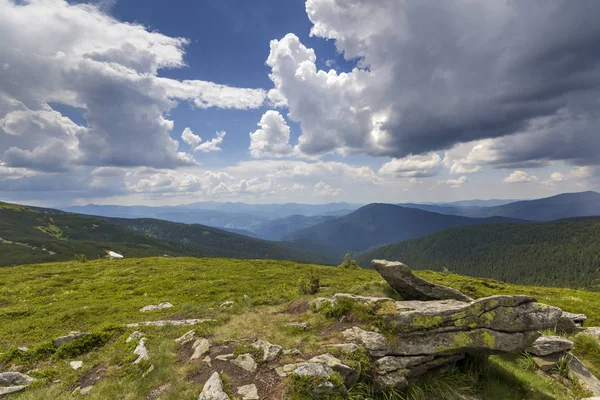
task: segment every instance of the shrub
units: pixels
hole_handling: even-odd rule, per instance
[[[300,293],[305,294],[315,294],[319,292],[320,288],[320,280],[315,270],[312,269],[300,279],[299,284],[299,289]]]
[[[360,269],[359,265],[355,262],[357,261],[352,259],[349,253],[348,252],[345,256],[344,261],[337,267],[340,268],[348,269],[352,270],[356,270]]]

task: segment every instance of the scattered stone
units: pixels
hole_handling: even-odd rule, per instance
[[[144,378],[155,369],[154,365],[152,364],[148,369],[148,370],[143,373],[142,378]]]
[[[326,304],[330,304],[331,302],[331,300],[327,298],[319,297],[321,298],[317,298],[309,302],[309,305],[313,308],[317,310],[319,310]]]
[[[560,359],[562,355],[560,354],[551,354],[546,356],[532,356],[531,358],[535,365],[542,371],[547,373],[556,368],[557,364]]]
[[[143,307],[138,311],[143,312],[148,312],[163,309],[175,307],[171,303],[167,302],[164,302],[157,305],[150,305]]]
[[[234,302],[232,301],[227,301],[223,302],[220,306],[222,308],[229,308],[233,306],[234,304]]]
[[[198,398],[198,400],[229,400],[229,396],[225,393],[223,389],[223,385],[218,372],[214,372],[205,384],[201,393]]]
[[[210,343],[207,339],[203,338],[199,338],[193,343],[192,347],[194,350],[194,352],[190,358],[190,360],[194,360],[199,359],[208,351],[210,347]]]
[[[410,269],[404,264],[400,262],[393,262],[385,260],[373,260],[371,264],[389,284],[395,290],[406,300],[441,300],[452,299],[469,303],[472,299],[455,289],[440,285],[434,284],[414,275]]]
[[[591,336],[597,339],[598,340],[600,340],[600,327],[591,327],[589,328],[585,328],[583,332],[580,333],[582,334],[586,334]]]
[[[232,358],[233,358],[234,354],[232,353],[227,354],[217,355],[215,358],[221,361],[227,361]]]
[[[575,377],[595,396],[600,396],[600,380],[594,376],[584,364],[575,356],[571,353],[568,353],[569,361],[569,377]]]
[[[291,323],[286,323],[285,326],[288,327],[294,328],[305,331],[309,328],[307,323],[305,322],[289,322]]]
[[[252,344],[253,347],[258,348],[263,350],[263,361],[268,362],[273,360],[278,357],[281,353],[283,349],[281,346],[272,344],[266,341],[258,340]]]
[[[140,338],[144,335],[141,331],[137,331],[132,332],[130,336],[126,339],[126,343],[128,343],[134,340],[136,340]]]
[[[202,361],[208,364],[209,368],[210,367],[212,366],[212,362],[211,357],[207,355]]]
[[[28,352],[29,350],[29,348],[24,346],[20,347],[18,347],[18,350],[22,352]]]
[[[375,366],[376,370],[380,373],[385,373],[402,369],[406,369],[410,367],[418,365],[434,359],[434,356],[410,356],[406,357],[390,356],[386,356],[379,359],[375,362]]]
[[[327,367],[320,363],[304,363],[296,368],[293,372],[295,375],[302,376],[318,377],[326,379],[330,378],[329,372]]]
[[[535,340],[535,341],[526,351],[531,354],[538,356],[546,356],[551,354],[562,353],[566,352],[570,350],[574,347],[574,343],[572,341],[559,336],[542,336]]]
[[[190,330],[180,337],[174,340],[178,343],[182,345],[184,345],[192,341],[196,338],[196,333],[194,330]]]
[[[164,326],[173,326],[190,325],[194,325],[207,322],[214,322],[214,319],[187,319],[183,320],[168,320],[148,321],[126,324],[125,327],[155,326],[161,327]]]
[[[134,351],[134,354],[138,355],[138,358],[134,361],[134,365],[139,363],[143,360],[145,360],[149,359],[148,349],[145,346],[145,344],[146,338],[141,338],[137,346]]]
[[[93,388],[93,386],[87,386],[85,387],[80,389],[79,393],[83,394],[81,395],[86,395],[90,394]]]
[[[278,376],[283,378],[287,376],[287,374],[284,370],[283,367],[276,367],[275,370]]]
[[[374,332],[364,330],[359,327],[354,327],[346,330],[342,332],[343,337],[348,340],[362,344],[369,352],[378,354],[385,355],[386,351],[389,347],[389,345],[384,335]]]
[[[359,346],[353,343],[345,343],[341,344],[329,344],[325,345],[326,348],[333,349],[337,349],[345,353],[351,353],[355,352],[359,350]]]
[[[286,349],[282,351],[283,356],[284,355],[294,355],[298,356],[302,354],[301,353],[300,350],[296,349]]]
[[[63,345],[76,339],[78,339],[88,334],[75,331],[71,331],[68,335],[60,337],[58,337],[55,341],[55,347],[59,348]]]
[[[70,365],[73,370],[77,370],[83,367],[83,362],[81,361],[72,361],[71,360]]]
[[[249,372],[255,372],[258,366],[257,364],[251,355],[247,353],[239,355],[236,359],[235,359],[231,361],[233,364]]]
[[[17,372],[5,372],[0,374],[0,396],[21,391],[27,388],[35,379],[27,375]]]
[[[258,394],[257,388],[255,384],[249,384],[251,385],[246,385],[238,387],[237,392],[238,395],[240,395],[242,400],[259,400],[260,398]]]
[[[328,353],[322,355],[316,356],[310,359],[308,363],[319,363],[325,365],[340,374],[344,380],[344,383],[348,388],[359,380],[361,369],[355,369],[347,365],[342,363],[341,360]]]

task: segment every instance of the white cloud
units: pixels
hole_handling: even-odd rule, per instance
[[[146,166],[172,168],[196,164],[194,157],[178,149],[178,141],[170,137],[174,123],[166,117],[179,100],[191,100],[197,107],[256,108],[262,104],[266,95],[265,90],[236,88],[203,81],[178,81],[158,76],[160,69],[185,67],[184,50],[188,39],[170,37],[137,24],[118,21],[93,4],[83,3],[71,4],[63,0],[39,0],[24,2],[0,0],[0,57],[8,66],[0,76],[0,158],[10,167],[24,167],[41,170],[62,170],[80,165],[101,166],[109,165],[125,167]],[[81,108],[87,125],[80,126],[50,107],[54,103]],[[218,137],[202,147],[199,151],[215,151],[223,137]]]
[[[210,152],[217,151],[221,151],[220,145],[223,141],[226,135],[226,131],[216,131],[216,137],[206,142],[200,144],[195,147],[193,151]]]
[[[188,127],[186,127],[183,131],[181,137],[183,141],[187,144],[191,146],[196,146],[202,142],[202,141],[201,137],[193,133],[193,131]]]
[[[556,182],[560,182],[564,181],[568,179],[568,177],[563,174],[559,172],[553,172],[550,177],[551,181]]]
[[[394,159],[391,161],[386,163],[380,168],[379,173],[381,175],[387,175],[399,177],[428,177],[436,175],[435,169],[443,162],[441,158],[436,152],[423,155],[410,156],[400,159]]]
[[[313,197],[330,197],[336,196],[342,193],[344,191],[340,188],[333,188],[329,185],[322,181],[321,181],[314,185],[313,192]]]
[[[266,157],[282,157],[291,155],[294,149],[289,145],[290,137],[290,129],[279,112],[271,110],[267,110],[263,115],[258,123],[259,129],[250,134],[250,152],[252,156],[257,158]]]
[[[526,172],[521,170],[516,170],[503,180],[506,183],[519,183],[536,182],[540,180],[534,175],[530,175]]]
[[[449,186],[455,188],[459,187],[467,183],[468,181],[467,177],[464,175],[457,179],[450,179],[443,182],[444,183]]]

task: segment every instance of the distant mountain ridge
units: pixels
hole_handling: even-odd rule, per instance
[[[438,232],[424,238],[412,239],[389,245],[358,255],[356,258],[360,266],[369,267],[371,259],[385,259],[402,261],[414,269],[426,269],[442,271],[444,267],[455,273],[476,277],[492,278],[507,282],[531,285],[580,287],[600,289],[600,217],[581,217],[550,222],[523,224],[498,224],[458,227]]]
[[[390,204],[374,203],[363,207],[347,215],[299,230],[285,237],[286,240],[301,240],[312,241],[321,245],[335,246],[350,252],[358,252],[366,250],[372,247],[418,237],[422,237],[441,230],[459,226],[498,223],[526,223],[521,220],[501,217],[483,218],[473,218],[435,213],[414,208],[403,207]]]

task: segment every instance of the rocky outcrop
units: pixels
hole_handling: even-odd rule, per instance
[[[173,326],[190,325],[194,325],[207,322],[214,322],[214,319],[185,319],[183,320],[166,320],[148,321],[126,324],[125,327],[155,326],[161,327],[164,326]]]
[[[587,316],[584,314],[576,314],[568,312],[563,311],[563,314],[559,320],[556,326],[556,333],[562,333],[571,334],[576,333],[582,330],[584,322],[587,320]]]
[[[577,357],[570,353],[566,353],[569,361],[569,376],[572,378],[576,378],[595,396],[600,396],[600,380],[592,374],[589,370]]]
[[[198,400],[229,400],[229,396],[225,392],[223,389],[223,384],[218,372],[214,372],[205,384],[201,393],[198,398]]]
[[[241,368],[246,371],[251,373],[255,372],[258,367],[258,366],[251,354],[246,353],[240,355],[231,361],[233,364]]]
[[[465,295],[458,290],[429,282],[413,274],[411,270],[403,263],[384,260],[372,260],[372,267],[377,270],[393,289],[397,291],[405,300],[439,300],[452,299],[466,302],[473,299]]]
[[[574,343],[569,340],[559,336],[541,336],[525,351],[536,356],[547,356],[553,354],[560,353],[564,353],[570,350],[574,347]]]
[[[272,344],[266,341],[262,340],[258,340],[251,345],[254,347],[263,350],[263,355],[262,362],[268,362],[272,361],[275,359],[281,354],[283,349],[282,346]]]
[[[73,331],[68,334],[68,335],[56,338],[55,341],[55,347],[59,348],[60,347],[65,344],[77,339],[84,337],[88,333],[83,333],[75,331]]]
[[[34,378],[29,377],[28,375],[22,374],[18,372],[5,372],[0,374],[0,396],[6,395],[24,390],[34,381]]]
[[[172,303],[166,302],[164,302],[157,305],[150,305],[143,307],[138,311],[142,312],[147,312],[170,308],[174,307]]]

